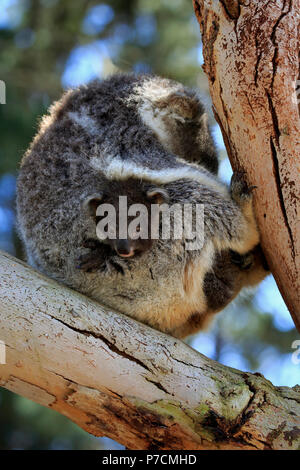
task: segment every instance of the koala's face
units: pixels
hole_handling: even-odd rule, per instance
[[[90,214],[94,217],[96,224],[96,232],[97,236],[102,243],[109,245],[114,252],[123,258],[129,258],[139,255],[148,250],[152,247],[153,241],[151,237],[151,223],[153,223],[153,215],[151,218],[152,205],[164,203],[168,201],[168,196],[165,190],[132,178],[125,181],[109,181],[101,193],[97,195],[93,195],[86,201],[89,208]]]

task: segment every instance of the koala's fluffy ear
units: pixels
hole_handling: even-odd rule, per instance
[[[157,107],[164,111],[164,114],[169,114],[170,117],[178,121],[184,122],[196,119],[200,115],[202,115],[204,111],[200,102],[196,95],[191,95],[191,96],[184,92],[177,91],[172,93],[166,97],[157,101],[156,103]]]
[[[88,212],[90,216],[95,217],[96,217],[96,212],[97,208],[101,203],[103,199],[103,194],[101,193],[96,193],[91,195],[90,195],[84,199],[83,204],[83,208]]]
[[[160,204],[167,203],[169,200],[169,195],[167,191],[161,188],[152,188],[148,190],[146,194],[148,199],[149,200],[154,204]]]

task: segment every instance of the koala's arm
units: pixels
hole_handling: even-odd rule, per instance
[[[205,238],[213,241],[215,247],[217,251],[226,250],[232,250],[242,255],[254,249],[255,246],[259,244],[259,234],[254,213],[253,204],[252,187],[248,187],[243,173],[234,173],[231,180],[229,196],[223,196],[214,191],[209,188],[203,188],[203,195],[201,190],[197,202],[204,204],[204,222]]]
[[[208,270],[203,280],[202,288],[206,299],[207,307],[205,312],[195,313],[181,326],[169,332],[172,336],[182,338],[192,334],[206,327],[212,319],[214,314],[222,310],[235,298],[242,288],[256,285],[269,274],[269,269],[259,242],[259,234],[253,210],[252,189],[247,186],[243,174],[235,173],[232,178],[230,188],[231,201],[224,201],[222,206],[222,202],[213,204],[213,199],[207,200],[207,217],[204,217],[206,235],[213,238],[216,250],[212,268]]]
[[[241,254],[244,254],[253,249],[259,242],[260,237],[255,217],[253,205],[253,197],[252,192],[255,187],[248,186],[243,172],[235,172],[231,178],[230,191],[231,197],[238,206],[243,216],[245,223],[241,223],[241,227],[237,226],[237,230],[241,233],[232,239],[231,249]]]
[[[270,272],[260,245],[257,245],[255,249],[245,255],[239,255],[235,252],[228,251],[222,251],[216,255],[212,269],[206,273],[203,282],[203,290],[207,304],[207,309],[205,313],[192,315],[184,324],[175,329],[170,332],[171,335],[179,338],[183,338],[207,327],[212,320],[214,315],[225,308],[238,294],[243,287],[249,287],[254,286],[263,280]]]

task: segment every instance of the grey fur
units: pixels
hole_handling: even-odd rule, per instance
[[[255,250],[253,261],[247,269],[229,257],[230,249],[240,254],[242,260],[258,244],[259,239],[252,208],[251,194],[241,175],[234,175],[230,191],[217,180],[216,173],[218,165],[216,153],[206,121],[203,107],[196,93],[175,82],[150,75],[133,75],[117,74],[101,82],[97,81],[66,93],[50,110],[50,114],[42,120],[39,131],[22,161],[17,188],[18,229],[25,246],[29,263],[46,274],[96,300],[163,331],[179,336],[190,334],[203,326],[207,318],[224,307],[244,285],[253,285],[267,274]],[[132,194],[139,202],[143,202],[144,191],[159,187],[168,193],[171,203],[205,203],[205,245],[201,251],[185,251],[185,240],[158,240],[147,250],[140,255],[126,260],[109,251],[104,245],[86,241],[96,240],[96,223],[83,202],[104,191],[116,195]],[[78,269],[78,260],[86,259],[92,269]]]

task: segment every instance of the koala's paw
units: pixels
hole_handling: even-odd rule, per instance
[[[91,251],[93,252],[80,256],[76,261],[76,268],[81,270],[85,272],[94,272],[100,269],[102,265],[102,261],[100,257],[97,256],[97,252],[95,251]]]
[[[249,252],[243,255],[240,254],[232,250],[230,250],[230,256],[231,262],[237,266],[242,270],[248,270],[253,266],[254,260],[254,256],[252,252]]]
[[[245,172],[234,172],[231,179],[230,187],[230,191],[232,199],[240,205],[242,205],[250,201],[251,203],[253,190],[257,187],[255,186],[248,186],[245,176]]]
[[[100,269],[103,263],[103,259],[100,252],[101,248],[100,242],[97,240],[91,239],[87,239],[83,241],[82,246],[91,250],[90,252],[79,257],[76,261],[76,268],[81,270],[85,272],[94,272]]]

